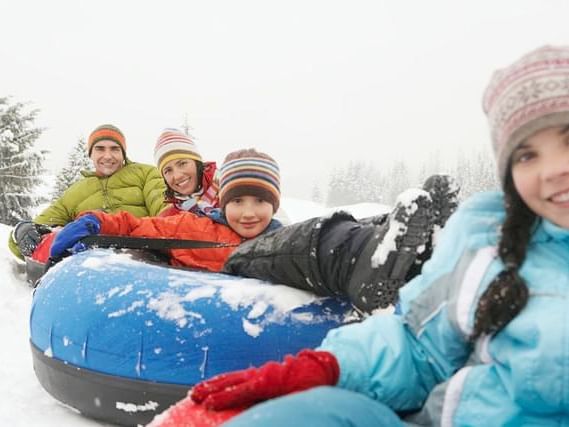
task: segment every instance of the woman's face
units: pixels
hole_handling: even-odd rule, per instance
[[[549,220],[559,226],[569,229],[569,126],[563,127],[552,127],[537,132],[528,138],[516,148],[512,155],[512,174],[514,185],[520,196],[529,208],[538,215]]]
[[[199,185],[197,177],[197,167],[196,162],[192,159],[183,158],[171,160],[164,165],[161,172],[168,186],[174,191],[182,195],[188,196],[196,192]]]
[[[255,237],[262,233],[268,227],[273,215],[273,205],[267,201],[255,196],[246,195],[231,199],[225,206],[225,216],[230,227],[239,235],[247,239]]]

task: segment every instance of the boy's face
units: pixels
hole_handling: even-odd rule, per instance
[[[266,229],[272,219],[273,213],[273,205],[270,203],[256,196],[242,196],[231,199],[225,206],[225,215],[229,225],[236,233],[243,237],[248,239],[256,237]]]
[[[515,187],[522,199],[531,210],[538,215],[564,228],[569,228],[569,127],[552,127],[537,132],[528,138],[515,149],[512,155],[512,176]]]
[[[163,167],[161,172],[167,184],[173,191],[186,196],[193,194],[197,189],[198,185],[197,178],[197,166],[194,160],[186,158],[174,159],[167,162]]]
[[[91,150],[90,157],[93,163],[96,173],[100,176],[110,176],[123,167],[124,160],[124,156],[121,148],[118,143],[108,140],[103,140],[94,144]]]

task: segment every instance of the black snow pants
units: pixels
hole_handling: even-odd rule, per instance
[[[231,274],[260,279],[277,284],[282,284],[312,292],[321,296],[338,296],[347,297],[347,290],[355,262],[363,248],[374,232],[374,224],[370,222],[362,224],[345,212],[338,212],[329,217],[320,217],[284,227],[243,243],[237,249],[226,262],[223,271]]]

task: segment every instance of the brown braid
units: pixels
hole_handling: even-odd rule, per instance
[[[502,228],[498,250],[505,267],[489,285],[480,298],[475,314],[473,334],[471,340],[475,340],[483,334],[495,334],[507,325],[527,304],[529,293],[525,282],[518,272],[524,261],[528,244],[536,221],[536,214],[527,207],[515,189],[510,171],[504,182],[506,216]]]

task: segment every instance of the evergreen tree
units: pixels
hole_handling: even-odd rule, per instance
[[[329,183],[329,188],[327,201],[327,205],[332,207],[367,202],[374,202],[383,203],[386,190],[386,181],[381,172],[376,169],[371,165],[360,162],[351,162],[343,169],[335,168],[332,173]]]
[[[326,205],[331,207],[340,206],[344,204],[345,191],[346,187],[345,177],[344,176],[345,173],[342,169],[334,167],[330,175],[329,188],[326,203]]]
[[[499,184],[495,170],[495,162],[490,152],[487,150],[478,152],[464,153],[459,157],[454,175],[461,186],[461,191],[460,196],[463,200],[474,193],[484,191],[495,190],[499,189]]]
[[[311,196],[312,201],[316,202],[317,203],[322,203],[323,201],[322,193],[321,192],[320,188],[317,183],[314,183],[312,190],[312,198]]]
[[[434,174],[449,174],[448,168],[442,165],[440,155],[440,151],[436,150],[431,152],[425,162],[423,162],[419,169],[416,182],[416,186],[420,188],[429,177]]]
[[[31,218],[32,214],[32,209],[39,205],[44,199],[35,193],[36,187],[42,182],[41,177],[44,171],[43,164],[47,152],[34,149],[34,145],[43,130],[34,126],[34,123],[38,110],[26,111],[23,103],[10,103],[8,98],[0,98],[0,222],[5,224],[12,225],[23,219]]]
[[[354,191],[357,196],[356,199],[358,203],[369,202],[383,203],[385,199],[385,194],[387,182],[380,170],[369,164],[360,163],[358,166],[359,176],[358,182]]]
[[[92,169],[92,163],[88,156],[86,148],[86,142],[81,137],[73,147],[68,157],[66,166],[61,170],[57,176],[54,190],[52,195],[52,199],[58,199],[73,183],[82,178],[81,171],[85,170]]]
[[[478,192],[499,189],[499,183],[495,171],[495,163],[490,152],[486,150],[478,150],[470,152],[462,152],[452,167],[443,167],[439,152],[432,153],[418,169],[418,173],[412,177],[408,167],[403,160],[395,161],[387,173],[383,173],[372,165],[361,162],[351,162],[343,167],[335,167],[330,177],[327,195],[327,206],[331,207],[354,204],[364,202],[373,202],[394,205],[396,200],[400,193],[412,187],[420,188],[428,176],[439,173],[448,173],[456,179],[461,188],[459,195],[460,199],[464,200],[473,193]]]
[[[388,196],[386,202],[389,204],[394,204],[399,194],[410,187],[410,180],[409,173],[408,169],[406,165],[403,161],[399,160],[393,166],[388,176],[390,186],[387,190],[386,195]]]
[[[361,182],[361,174],[359,168],[360,164],[356,162],[349,162],[346,169],[345,174],[345,184],[343,198],[343,205],[349,205],[354,204],[358,202],[358,196],[359,186]]]

